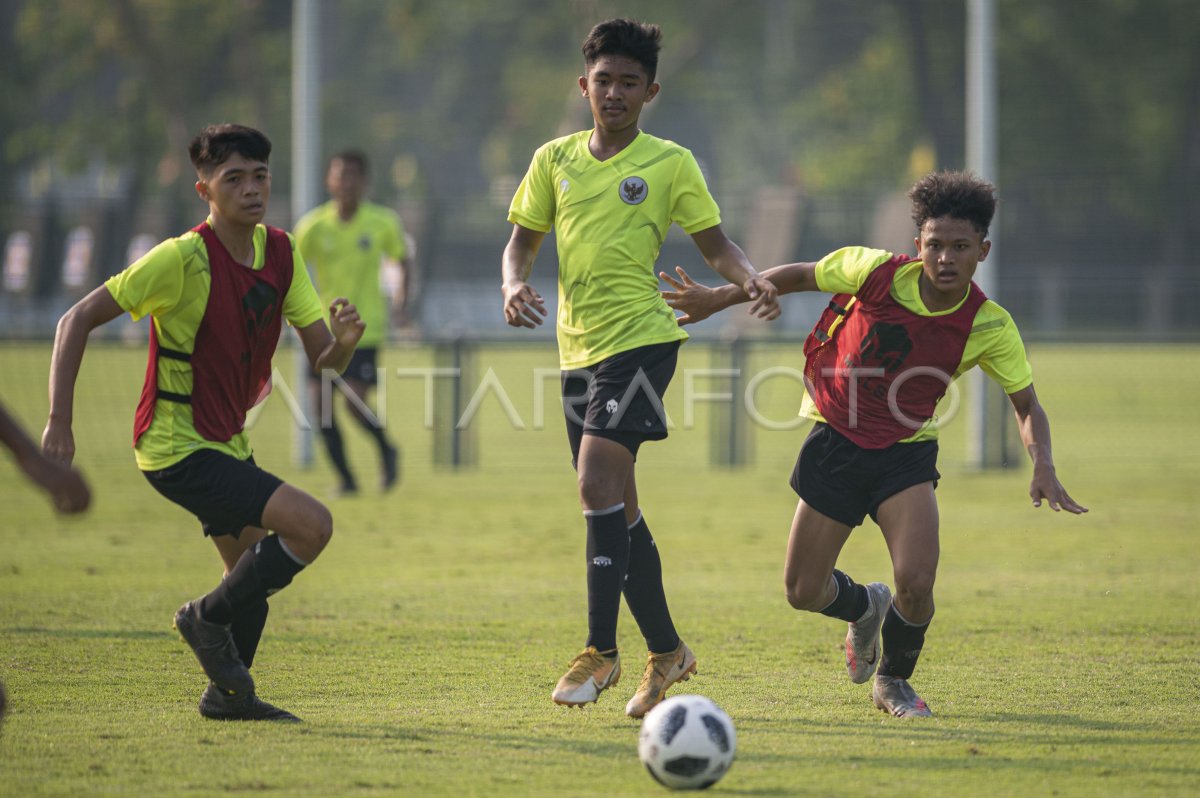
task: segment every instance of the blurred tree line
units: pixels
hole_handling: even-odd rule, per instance
[[[452,213],[442,224],[470,226],[472,202],[480,201],[501,231],[505,198],[540,142],[591,125],[574,81],[582,69],[579,44],[594,21],[626,13],[664,25],[665,44],[658,78],[665,89],[643,117],[645,129],[693,148],[704,164],[719,200],[765,185],[793,185],[808,194],[895,191],[926,169],[963,166],[965,1],[957,0],[657,0],[635,4],[596,0],[554,2],[474,0],[330,0],[322,4],[322,142],[327,153],[349,145],[364,147],[376,161],[376,194],[385,200],[400,196]],[[1040,246],[1179,270],[1199,245],[1200,210],[1200,2],[1185,0],[996,0],[999,91],[999,181],[1005,193],[1007,250],[1035,254]],[[209,4],[176,0],[1,0],[0,184],[10,199],[98,163],[120,174],[129,218],[147,203],[168,210],[175,229],[191,223],[198,213],[185,146],[205,122],[235,120],[264,128],[276,143],[276,194],[287,194],[290,141],[290,0],[234,0]]]

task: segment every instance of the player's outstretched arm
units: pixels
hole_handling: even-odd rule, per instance
[[[29,478],[48,493],[59,511],[65,513],[77,513],[86,509],[90,502],[90,492],[86,483],[78,472],[72,468],[54,461],[44,455],[15,420],[0,405],[0,442],[13,453],[19,466]]]
[[[734,286],[739,286],[749,300],[753,301],[748,313],[764,320],[773,320],[779,316],[778,291],[772,283],[757,273],[740,247],[730,240],[719,224],[692,234],[692,238],[708,265]]]
[[[507,324],[514,327],[535,328],[541,325],[547,314],[542,297],[539,292],[526,282],[532,270],[532,266],[545,234],[514,223],[512,235],[502,255],[502,278],[503,312]]]
[[[297,329],[309,361],[315,371],[319,373],[327,369],[340,374],[346,369],[355,349],[365,330],[365,324],[360,318],[355,306],[346,299],[338,296],[331,304],[329,326],[322,319]]]
[[[661,271],[659,277],[674,289],[661,293],[669,306],[684,314],[677,319],[681,326],[697,322],[733,305],[749,301],[750,297],[742,287],[735,285],[728,285],[712,288],[694,282],[682,267],[676,267],[678,280]],[[801,291],[819,291],[815,278],[815,263],[794,263],[774,267],[763,272],[760,276],[775,286],[779,295]]]
[[[1052,456],[1050,431],[1048,417],[1037,398],[1033,385],[1009,395],[1016,414],[1022,441],[1033,463],[1034,471],[1029,493],[1035,507],[1040,507],[1044,498],[1054,511],[1064,510],[1076,514],[1085,513],[1089,510],[1071,498],[1057,478]]]
[[[57,325],[50,368],[49,387],[50,409],[47,424],[42,437],[42,448],[46,456],[59,463],[70,464],[75,453],[72,429],[73,417],[73,393],[88,338],[92,330],[112,320],[124,312],[106,286],[101,285],[95,289],[66,312]]]

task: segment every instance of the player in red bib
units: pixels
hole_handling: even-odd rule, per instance
[[[210,593],[179,608],[174,622],[210,679],[198,705],[201,715],[216,719],[297,721],[294,715],[258,699],[249,671],[267,618],[267,597],[282,589],[325,548],[333,532],[332,516],[319,501],[255,465],[244,425],[247,411],[265,397],[270,387],[271,363],[284,319],[296,327],[313,368],[343,371],[365,329],[354,306],[340,298],[331,303],[329,327],[307,271],[288,233],[261,224],[270,198],[269,141],[260,131],[238,125],[207,126],[190,144],[189,153],[197,173],[196,192],[209,205],[209,219],[182,236],[166,240],[72,307],[59,322],[50,373],[50,412],[42,449],[55,460],[69,464],[75,452],[72,428],[74,386],[90,331],[123,314],[152,317],[147,372],[134,423],[134,447],[137,464],[154,489],[195,515],[221,555],[226,577]]]
[[[994,186],[966,173],[945,172],[927,175],[911,189],[918,259],[855,246],[839,250],[814,263],[791,263],[764,272],[780,292],[823,291],[835,294],[804,345],[807,395],[800,413],[816,421],[801,451],[790,483],[800,498],[790,533],[785,572],[787,599],[794,608],[816,612],[850,622],[844,649],[850,680],[863,684],[875,673],[873,700],[878,708],[898,717],[929,717],[932,712],[909,684],[934,612],[933,587],[939,556],[939,524],[936,500],[937,404],[955,378],[978,365],[1005,389],[1016,413],[1021,438],[1034,465],[1030,493],[1035,508],[1046,500],[1055,511],[1088,512],[1068,495],[1055,474],[1048,418],[1037,398],[1021,338],[1008,312],[987,298],[971,279],[992,245],[986,238],[995,208]],[[880,527],[892,558],[895,597],[885,583],[857,584],[834,565],[850,533],[869,514]],[[691,324],[749,297],[735,284],[711,290],[693,282],[681,268],[677,279],[661,274],[674,290],[663,293],[670,307],[683,312],[679,324]]]

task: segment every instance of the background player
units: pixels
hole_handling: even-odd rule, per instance
[[[953,379],[978,365],[1004,388],[1014,408],[1023,442],[1034,465],[1030,493],[1035,507],[1046,500],[1055,511],[1087,512],[1068,495],[1055,474],[1048,418],[1035,393],[1022,340],[1009,314],[981,292],[971,279],[992,245],[986,238],[995,210],[994,187],[969,173],[947,172],[928,175],[910,189],[918,258],[859,247],[840,249],[817,262],[784,265],[763,272],[781,292],[822,291],[836,294],[805,344],[807,393],[800,413],[817,421],[799,454],[791,484],[800,497],[790,535],[784,576],[790,605],[850,622],[845,647],[847,669],[853,682],[865,683],[879,665],[872,696],[877,707],[899,717],[930,716],[932,712],[909,684],[934,612],[933,587],[939,555],[939,518],[934,490],[938,480],[935,406]],[[848,535],[869,514],[879,524],[892,558],[896,595],[883,583],[860,585],[834,566]],[[697,284],[679,267],[678,280],[661,275],[675,290],[663,293],[670,306],[683,312],[679,324],[693,323],[748,297],[734,285],[711,289]]]
[[[676,632],[664,596],[660,556],[638,503],[634,464],[640,444],[668,436],[661,400],[673,374],[680,342],[687,337],[658,293],[653,265],[672,222],[690,234],[708,265],[756,300],[751,312],[768,319],[779,315],[774,286],[757,274],[741,250],[723,233],[719,210],[690,151],[639,131],[638,122],[643,105],[653,100],[661,87],[654,81],[662,32],[659,27],[619,18],[595,26],[583,44],[586,72],[577,82],[594,118],[594,128],[554,140],[540,147],[510,206],[511,238],[503,254],[504,315],[509,325],[531,328],[541,324],[546,312],[541,295],[526,281],[546,232],[556,227],[559,259],[557,328],[567,429],[587,528],[588,639],[584,648],[551,693],[555,702],[571,706],[593,702],[621,676],[616,633],[622,591],[650,650],[643,679],[625,712],[638,718],[660,701],[670,685],[696,671],[695,657]]]
[[[389,313],[388,300],[381,287],[380,272],[384,258],[392,258],[401,265],[402,275],[397,295],[391,299],[398,308],[404,306],[412,275],[401,218],[392,210],[365,200],[368,178],[368,162],[364,153],[349,149],[334,156],[329,163],[325,186],[333,199],[304,215],[295,226],[296,241],[306,263],[313,268],[317,289],[324,305],[339,297],[348,297],[355,305],[367,329],[342,377],[349,392],[346,403],[349,413],[377,443],[381,464],[381,485],[386,491],[396,483],[399,475],[399,451],[386,437],[382,422],[367,409],[366,397],[377,381],[377,350],[387,341]],[[340,477],[340,493],[351,494],[357,491],[357,482],[347,460],[344,441],[335,419],[331,394],[325,397],[320,372],[309,375],[313,407],[319,410],[321,435],[330,458]]]
[[[208,219],[180,237],[168,239],[72,307],[58,323],[50,372],[50,414],[43,438],[43,451],[61,463],[70,463],[75,451],[72,429],[74,387],[90,331],[124,313],[152,318],[147,374],[135,419],[134,444],[136,463],[155,490],[198,517],[225,565],[225,578],[210,593],[179,608],[174,621],[211,681],[199,701],[200,714],[214,719],[297,720],[295,716],[258,699],[249,672],[268,613],[267,597],[283,588],[324,549],[332,534],[332,515],[319,501],[257,466],[243,428],[246,411],[266,395],[282,318],[296,327],[313,368],[344,369],[364,328],[353,306],[339,298],[331,308],[331,334],[307,272],[287,232],[261,225],[271,194],[270,141],[258,130],[229,124],[205,127],[188,147],[197,175],[196,192],[209,208]]]

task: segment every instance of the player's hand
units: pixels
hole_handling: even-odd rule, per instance
[[[42,436],[42,453],[53,462],[69,466],[73,459],[76,450],[71,426],[52,419],[47,424]]]
[[[1034,475],[1030,489],[1030,494],[1034,507],[1040,507],[1043,500],[1047,501],[1051,509],[1056,512],[1063,510],[1076,514],[1085,513],[1089,510],[1072,499],[1058,480],[1053,466],[1043,469],[1035,468]]]
[[[775,285],[769,280],[759,274],[745,281],[742,288],[753,303],[749,309],[749,314],[763,320],[772,320],[778,317],[781,311],[778,301],[778,291]]]
[[[339,297],[332,302],[330,308],[330,331],[337,342],[343,347],[353,349],[362,337],[365,331],[365,324],[361,319],[355,306],[346,299]]]
[[[79,472],[70,467],[53,461],[43,456],[37,456],[36,462],[30,463],[26,469],[27,474],[49,494],[57,510],[68,514],[81,512],[89,506],[91,497],[90,490]]]
[[[507,324],[514,327],[535,328],[543,324],[543,318],[548,315],[542,296],[530,285],[522,281],[502,284],[502,291],[504,299],[503,310],[505,318]]]
[[[661,295],[669,307],[684,314],[676,318],[678,325],[683,326],[701,321],[721,309],[716,301],[715,290],[695,282],[682,267],[678,266],[674,269],[679,277],[678,281],[663,271],[658,276],[675,290],[663,291]]]

